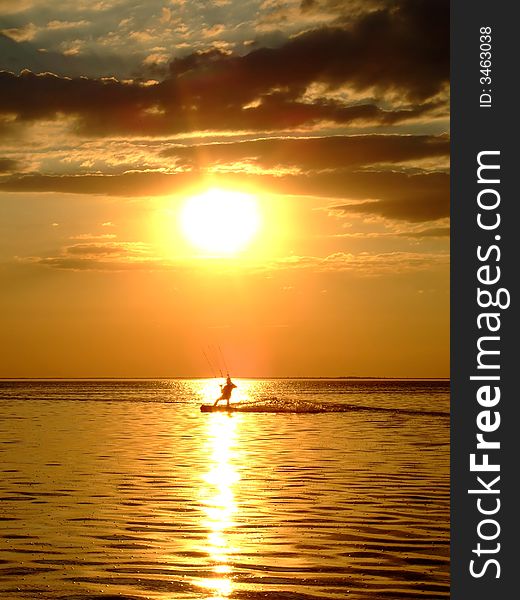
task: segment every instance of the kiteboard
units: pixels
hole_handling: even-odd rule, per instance
[[[235,406],[231,405],[228,406],[224,404],[225,405],[212,405],[204,404],[200,406],[201,413],[202,412],[230,412],[238,409]]]

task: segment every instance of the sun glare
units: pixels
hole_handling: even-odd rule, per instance
[[[254,196],[240,192],[217,189],[212,189],[200,195],[194,196],[186,200],[181,210],[180,217],[180,225],[184,236],[189,242],[200,250],[216,256],[226,256],[233,255],[242,250],[252,242],[261,227],[261,218],[257,201]]]

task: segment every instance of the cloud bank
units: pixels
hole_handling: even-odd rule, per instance
[[[113,78],[64,77],[49,73],[0,73],[0,112],[21,122],[56,118],[59,114],[76,117],[78,131],[84,135],[161,135],[195,131],[220,130],[243,130],[262,131],[297,128],[323,122],[343,124],[364,123],[392,124],[424,116],[442,107],[437,97],[447,86],[449,74],[449,10],[446,0],[405,0],[399,4],[384,6],[348,22],[309,30],[287,40],[277,47],[261,47],[241,56],[219,49],[195,52],[172,61],[164,79],[152,83],[138,80],[123,81]],[[305,93],[312,84],[319,84],[329,91],[339,90],[346,86],[352,92],[389,99],[383,103],[329,98],[305,99]]]

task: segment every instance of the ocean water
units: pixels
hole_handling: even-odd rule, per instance
[[[241,409],[230,414],[200,412],[199,404],[215,399],[219,385],[213,380],[96,381],[0,381],[0,596],[15,600],[51,599],[264,600],[448,598],[449,594],[449,384],[444,381],[286,380],[237,380],[236,401]]]

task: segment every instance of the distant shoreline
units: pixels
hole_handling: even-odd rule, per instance
[[[0,378],[0,382],[7,381],[113,381],[149,381],[172,380],[220,379],[223,377],[184,376],[144,377],[120,377],[106,376],[104,377],[8,377]],[[257,380],[372,380],[381,381],[385,380],[390,381],[441,381],[450,382],[450,377],[396,377],[374,376],[292,376],[266,377],[244,376],[233,376],[238,380],[242,379]]]

